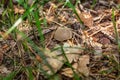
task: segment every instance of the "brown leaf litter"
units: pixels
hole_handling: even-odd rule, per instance
[[[0,69],[1,67],[2,65],[6,65],[11,64],[10,58],[11,59],[15,59],[18,63],[23,65],[24,66],[28,66],[28,65],[32,66],[32,67],[37,65],[38,63],[42,64],[42,67],[48,74],[53,75],[52,71],[49,68],[49,67],[44,64],[44,62],[46,60],[56,74],[67,76],[69,78],[73,78],[73,70],[67,66],[65,65],[64,65],[67,61],[63,54],[64,53],[60,50],[62,44],[64,52],[69,62],[77,74],[84,79],[93,80],[93,79],[98,80],[98,79],[103,80],[114,80],[118,78],[118,70],[117,69],[113,69],[119,62],[119,55],[118,48],[116,44],[116,36],[115,36],[113,24],[111,16],[112,16],[112,9],[110,9],[111,5],[109,6],[103,6],[106,4],[111,4],[105,0],[101,0],[95,5],[94,9],[86,8],[90,6],[86,7],[85,3],[79,4],[80,5],[82,9],[75,7],[78,14],[83,24],[81,25],[78,19],[71,9],[67,7],[61,7],[64,5],[53,1],[50,1],[44,5],[44,7],[39,15],[40,16],[40,20],[46,19],[47,28],[45,24],[41,24],[42,32],[44,36],[45,40],[45,48],[42,48],[39,39],[38,32],[35,26],[33,20],[33,25],[29,24],[28,20],[24,21],[18,26],[17,25],[17,29],[26,34],[30,39],[34,41],[41,51],[44,53],[45,57],[45,60],[44,60],[42,58],[37,52],[32,49],[31,45],[26,40],[26,36],[24,39],[19,33],[15,35],[17,39],[15,40],[10,36],[12,38],[6,38],[6,40],[2,40],[1,43],[0,48],[1,46],[0,53]],[[120,14],[119,10],[115,9],[115,15],[116,25],[118,33],[120,33],[119,26],[120,28],[120,18],[119,20],[120,15],[118,14]],[[6,74],[12,71],[11,65],[7,66],[9,67],[2,67],[0,70],[0,74],[1,72]],[[24,9],[17,7],[19,6],[14,6],[15,15],[16,14],[22,14],[24,13]],[[37,77],[36,74],[40,74],[41,73],[36,70],[32,72],[36,75],[33,76]],[[23,48],[28,45],[28,51]],[[9,60],[4,61],[4,57]],[[6,68],[11,68],[11,70],[10,71]],[[115,65],[112,61],[116,62],[116,64]],[[117,0],[117,3],[119,3],[119,0]],[[87,4],[91,5],[90,4],[89,1]],[[52,50],[52,49],[56,49],[57,50]],[[1,70],[5,70],[5,72]],[[0,34],[3,35],[1,32]],[[108,71],[111,70],[111,72]],[[30,56],[33,55],[32,57]]]

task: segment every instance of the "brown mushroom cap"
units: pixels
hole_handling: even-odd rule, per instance
[[[72,38],[72,31],[68,28],[62,28],[60,27],[55,31],[54,38],[55,39],[59,41],[62,41],[67,40]]]

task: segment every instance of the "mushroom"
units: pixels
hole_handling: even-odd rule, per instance
[[[56,32],[55,30],[54,39],[55,39],[59,41],[64,41],[72,38],[72,31],[68,28],[64,28],[58,27],[60,28],[57,28]]]

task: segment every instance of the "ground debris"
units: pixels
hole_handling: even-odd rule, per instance
[[[43,73],[47,72],[46,73],[51,76],[58,74],[61,80],[66,77],[69,79],[73,80],[75,72],[84,80],[120,80],[120,71],[119,64],[120,60],[119,49],[119,45],[116,41],[116,35],[114,26],[116,30],[120,35],[120,12],[118,9],[119,6],[116,4],[120,3],[120,0],[99,0],[94,4],[92,0],[88,1],[86,0],[79,3],[75,6],[75,9],[68,7],[64,1],[62,3],[54,0],[52,1],[46,1],[42,0],[44,1],[38,5],[39,14],[40,26],[36,26],[37,23],[32,15],[34,12],[30,14],[29,18],[26,17],[23,22],[19,24],[13,32],[8,35],[9,36],[4,37],[4,33],[8,30],[5,26],[12,23],[4,25],[6,21],[0,21],[2,28],[0,28],[0,75],[7,76],[11,72],[19,69],[22,65],[22,70],[16,74],[15,78],[23,79],[27,79],[28,75],[32,75],[36,80],[43,80],[43,75],[45,80],[47,76]],[[25,6],[14,4],[13,9],[14,15],[24,15],[26,8],[22,7],[27,6],[33,7],[36,2],[28,0],[28,5],[23,5]],[[0,18],[4,17],[5,14],[8,18],[7,11],[5,13],[4,10],[6,10],[1,8],[0,14]],[[113,24],[112,14],[113,8],[114,6],[114,12],[115,24]],[[31,17],[32,21],[28,22]],[[21,35],[22,33],[27,36]],[[35,45],[31,44],[32,41]],[[118,35],[118,41],[120,36]],[[42,38],[45,41],[41,41]],[[72,2],[75,3],[75,0]],[[38,31],[41,30],[41,32]],[[7,21],[6,17],[5,18]]]

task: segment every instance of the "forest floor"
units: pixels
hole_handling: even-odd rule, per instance
[[[87,0],[82,2],[75,0],[50,0],[52,1],[46,0],[29,0],[25,2],[22,0],[18,0],[18,2],[10,0],[9,2],[2,0],[0,4],[0,26],[1,24],[0,31],[0,80],[120,80],[120,35],[119,37],[120,31],[120,9],[119,0],[114,1],[110,0]]]

